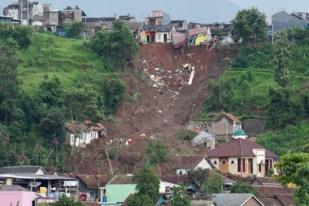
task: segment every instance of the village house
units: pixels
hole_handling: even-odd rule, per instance
[[[233,136],[231,140],[221,145],[214,149],[207,151],[207,156],[211,162],[220,172],[224,174],[228,173],[244,177],[250,176],[265,177],[270,172],[274,172],[274,166],[278,158],[278,156],[266,149],[252,141],[246,138],[246,134],[242,131],[236,131]]]
[[[1,205],[6,206],[13,206],[17,205],[24,206],[30,206],[35,205],[37,197],[39,196],[36,193],[26,189],[20,186],[16,185],[0,185],[0,197]]]
[[[72,188],[72,187],[67,186],[67,182],[75,181],[75,178],[60,176],[55,173],[51,175],[47,173],[43,167],[37,166],[9,166],[0,168],[0,180],[4,181],[6,186],[20,186],[30,190],[31,191],[35,191],[41,197],[45,197],[39,201],[42,202],[46,201],[55,202],[60,196],[60,195],[64,194],[68,196],[77,197],[77,191],[78,193],[77,187]]]
[[[93,124],[91,121],[85,121],[83,122],[70,122],[65,124],[65,128],[67,132],[66,139],[66,143],[73,147],[86,147],[86,145],[91,143],[93,140],[101,138],[105,136],[106,136],[106,128],[100,123]]]
[[[186,33],[188,31],[188,27],[189,25],[187,21],[185,20],[173,20],[169,23],[173,25],[174,25],[177,32]]]
[[[210,149],[214,149],[216,145],[216,137],[213,135],[203,130],[201,131],[200,131],[198,135],[194,137],[192,141],[191,141],[193,146],[201,146],[201,145],[205,146],[205,147]]]
[[[228,140],[233,134],[233,133],[242,128],[241,120],[232,114],[228,113],[220,113],[219,116],[219,118],[215,118],[217,119],[208,123],[207,122],[206,128],[207,132],[208,132],[216,136],[216,138],[217,136],[219,141],[228,141]]]
[[[149,25],[157,26],[170,24],[171,19],[170,15],[167,14],[162,11],[152,11],[151,15],[145,19],[145,22],[148,26]]]
[[[233,193],[235,194],[227,193],[223,193],[221,194],[214,194],[212,198],[213,201],[215,206],[264,206],[264,205],[258,198],[251,194],[247,193]]]
[[[274,34],[281,31],[291,29],[297,28],[304,29],[309,27],[309,22],[308,18],[302,16],[306,16],[302,14],[298,15],[297,13],[294,13],[290,14],[284,11],[282,11],[277,13],[272,16],[272,33]]]

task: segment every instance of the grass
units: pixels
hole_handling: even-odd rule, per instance
[[[96,78],[103,74],[111,73],[111,69],[107,69],[100,57],[93,52],[85,48],[83,40],[61,38],[51,34],[35,34],[31,44],[28,49],[19,51],[18,56],[20,63],[18,69],[18,77],[21,84],[20,86],[23,92],[30,95],[35,91],[43,80],[47,78],[57,77],[65,88],[72,86],[80,77],[89,72],[93,73]]]

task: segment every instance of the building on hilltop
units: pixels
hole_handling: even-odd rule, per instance
[[[155,10],[157,11],[152,11],[151,15],[147,17],[146,16],[145,23],[147,24],[157,26],[163,25],[167,25],[170,24],[171,20],[171,19],[170,15],[163,12],[163,11]]]

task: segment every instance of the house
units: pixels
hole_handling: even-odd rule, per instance
[[[166,25],[156,26],[155,31],[155,43],[171,43],[172,41],[172,32],[176,31],[175,30],[175,26],[170,24],[168,25]]]
[[[95,201],[99,200],[100,196],[101,188],[105,187],[108,182],[110,179],[110,177],[105,175],[92,175],[78,174],[72,176],[78,179],[78,185],[80,194],[82,194],[85,198],[86,196],[85,201],[95,202]]]
[[[217,115],[219,116],[214,118],[216,119],[206,124],[206,131],[210,133],[215,135],[217,137],[219,141],[227,141],[233,134],[235,132],[239,129],[243,128],[242,127],[241,121],[237,117],[232,114],[223,112]]]
[[[19,4],[13,3],[11,4],[10,4],[3,9],[3,15],[7,17],[10,17],[14,19],[20,19],[19,16]]]
[[[206,146],[207,148],[214,149],[216,144],[216,137],[213,135],[203,130],[198,134],[198,135],[194,137],[192,141],[191,141],[193,146],[197,146],[202,145]]]
[[[259,198],[264,205],[267,206],[296,206],[296,204],[294,201],[294,197],[293,190],[291,189],[285,188],[282,186],[275,186],[277,185],[272,186],[268,185],[255,185],[254,187],[256,190],[259,196]]]
[[[282,11],[277,13],[272,16],[272,32],[273,34],[281,31],[290,29],[299,28],[303,29],[308,28],[309,24],[308,18],[307,20],[306,18],[304,19],[303,17],[296,14],[290,14],[284,11]]]
[[[9,205],[16,206],[14,205],[25,206],[30,206],[35,205],[38,195],[34,192],[32,192],[20,186],[16,185],[1,185],[0,188],[0,195],[1,205],[6,206],[11,206]]]
[[[130,195],[136,193],[136,183],[134,180],[134,176],[132,175],[117,175],[109,181],[106,185],[104,189],[106,192],[105,194],[101,194],[102,205],[115,205],[123,203]]]
[[[156,10],[158,11],[152,11],[151,15],[145,19],[145,23],[148,25],[150,25],[157,26],[170,24],[171,19],[170,15],[167,14],[162,11]]]
[[[176,156],[174,159],[168,162],[163,164],[159,169],[161,170],[160,173],[166,175],[177,174],[175,175],[182,176],[186,176],[190,170],[205,169],[203,170],[209,169],[213,169],[213,167],[209,161],[204,157],[206,156]]]
[[[188,32],[188,38],[187,36],[188,41],[188,45],[198,46],[202,45],[206,45],[212,38],[210,29],[206,27],[200,27],[198,28],[189,29]]]
[[[75,8],[69,7],[68,5],[68,7],[60,11],[59,12],[59,25],[63,25],[70,24],[76,22],[82,22],[83,18],[87,17],[86,16],[85,12],[78,7],[76,5]]]
[[[246,132],[250,138],[255,137],[256,137],[263,132],[265,123],[267,121],[264,119],[256,119],[252,118],[250,119],[244,119],[243,122],[243,128]]]
[[[188,23],[186,20],[173,20],[169,23],[173,25],[174,25],[177,32],[186,33],[188,29],[189,24]]]
[[[86,147],[86,145],[91,143],[93,140],[101,138],[105,136],[106,136],[106,128],[100,123],[93,124],[91,121],[85,121],[83,122],[70,122],[65,124],[65,128],[67,132],[66,139],[66,143],[73,147]]]
[[[274,169],[274,166],[278,158],[278,156],[254,142],[245,138],[245,134],[241,132],[237,133],[230,141],[223,144],[214,149],[207,151],[207,156],[210,160],[213,165],[222,173],[229,173],[234,175],[238,175],[244,177],[250,176],[265,177],[268,173]]]
[[[0,180],[4,180],[6,185],[10,186],[15,185],[21,186],[28,189],[32,191],[39,191],[41,196],[44,196],[51,199],[51,201],[56,201],[57,198],[59,198],[60,194],[75,195],[77,194],[77,187],[73,188],[69,188],[63,183],[66,181],[73,181],[77,179],[68,177],[60,176],[55,173],[52,175],[48,174],[43,167],[39,166],[9,166],[0,168]]]
[[[215,206],[264,206],[264,205],[258,198],[251,194],[243,194],[233,193],[235,194],[227,193],[224,193],[220,194],[214,194],[212,198],[212,199],[214,202]]]

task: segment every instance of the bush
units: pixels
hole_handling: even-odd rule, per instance
[[[168,151],[165,145],[159,142],[152,140],[151,140],[147,143],[146,150],[146,159],[148,162],[150,164],[154,166],[155,166],[165,161],[166,161],[167,157],[167,153]]]
[[[193,132],[195,131],[185,130],[180,130],[175,134],[177,135],[175,135],[177,139],[184,141],[190,141],[199,133]]]
[[[109,61],[115,66],[123,68],[129,64],[137,52],[138,51],[138,47],[130,31],[123,21],[117,20],[119,21],[114,22],[112,31],[105,31],[99,32],[91,39],[89,43],[89,47],[104,59]]]
[[[254,195],[257,196],[258,194],[255,188],[252,187],[252,186],[245,183],[237,182],[238,183],[234,185],[231,189],[231,193],[249,193]]]
[[[21,49],[26,49],[31,44],[32,32],[33,31],[26,27],[21,27],[11,28],[13,27],[0,26],[0,41],[2,41],[12,38],[16,41]]]
[[[74,22],[74,23],[66,25],[65,27],[66,37],[71,38],[80,38],[82,34],[85,29],[85,27],[84,23],[80,22]]]
[[[84,206],[81,202],[75,201],[71,199],[67,198],[69,197],[62,196],[58,201],[58,202],[55,203],[54,206]]]
[[[223,183],[224,185],[223,179],[220,174],[216,173],[217,172],[212,172],[208,179],[202,186],[202,190],[207,193],[210,194],[221,193],[223,190]]]

